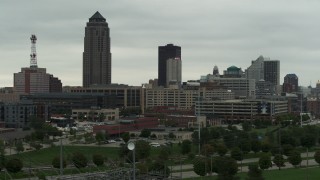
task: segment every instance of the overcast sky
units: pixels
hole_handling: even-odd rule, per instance
[[[120,83],[132,85],[139,85],[157,77],[158,46],[172,43],[182,47],[182,73],[183,81],[199,79],[201,75],[212,73],[213,65],[218,65],[220,73],[228,67],[234,65],[244,70],[260,55],[273,59],[280,60],[281,82],[286,74],[295,73],[299,78],[299,83],[305,86],[312,84],[313,88],[320,77],[319,71],[320,63],[320,1],[316,0],[158,0],[92,0],[88,1],[74,0],[12,0],[0,2],[0,87],[13,86],[13,73],[20,71],[21,67],[28,67],[30,63],[30,36],[35,33],[38,38],[37,44],[38,66],[47,68],[47,72],[61,79],[64,85],[82,85],[82,59],[84,35],[86,22],[98,10],[106,19],[110,28],[112,63],[112,83]]]

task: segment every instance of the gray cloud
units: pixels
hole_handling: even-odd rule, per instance
[[[31,33],[38,34],[38,65],[47,68],[49,72],[62,79],[64,85],[82,85],[82,59],[84,28],[89,17],[93,15],[97,9],[107,20],[111,32],[112,70],[112,82],[139,85],[149,79],[157,77],[157,46],[172,43],[182,46],[183,74],[183,80],[198,79],[202,75],[211,73],[214,65],[218,65],[220,72],[233,64],[245,70],[250,64],[252,60],[261,55],[281,60],[281,79],[288,73],[296,73],[303,85],[309,85],[310,81],[314,84],[319,78],[316,74],[320,56],[320,39],[318,38],[320,14],[318,10],[320,6],[320,2],[313,0],[306,1],[296,0],[271,0],[267,1],[247,0],[204,0],[200,1],[194,0],[99,0],[95,1],[63,0],[48,1],[36,0],[29,1],[5,1],[0,3],[0,39],[0,58],[2,62],[0,69],[0,86],[12,86],[14,72],[19,72],[20,68],[29,65],[30,44],[29,39]]]

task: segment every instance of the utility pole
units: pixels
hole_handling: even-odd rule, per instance
[[[302,128],[302,93],[301,91],[301,96],[300,109],[300,124]]]
[[[60,178],[63,174],[63,162],[62,147],[62,136],[60,139]]]

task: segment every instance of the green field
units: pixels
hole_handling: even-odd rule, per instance
[[[8,158],[19,157],[23,162],[25,167],[26,166],[32,166],[51,165],[52,159],[60,154],[60,147],[56,147],[46,148],[36,151],[27,152],[9,156],[6,157]],[[92,155],[97,153],[101,154],[110,159],[114,159],[118,157],[118,152],[119,148],[111,147],[86,146],[63,146],[63,154],[67,159],[71,159],[70,158],[74,152],[79,152],[83,153],[90,161],[92,159]]]
[[[263,172],[263,176],[265,179],[266,180],[302,180],[307,179],[312,180],[316,180],[320,179],[320,167],[312,167],[310,168],[294,168],[290,169],[274,170],[265,171]],[[214,175],[213,177],[207,176],[209,177],[188,178],[185,180],[202,180],[217,179]],[[236,176],[240,177],[241,180],[243,180],[247,177],[247,173],[240,173]]]

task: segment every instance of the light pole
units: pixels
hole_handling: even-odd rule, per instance
[[[135,146],[134,142],[129,142],[127,146],[129,150],[133,152],[133,180],[135,180]]]
[[[60,178],[63,174],[63,161],[62,146],[62,138],[60,138]]]
[[[301,92],[301,96],[300,109],[300,122],[302,128],[302,94]]]

